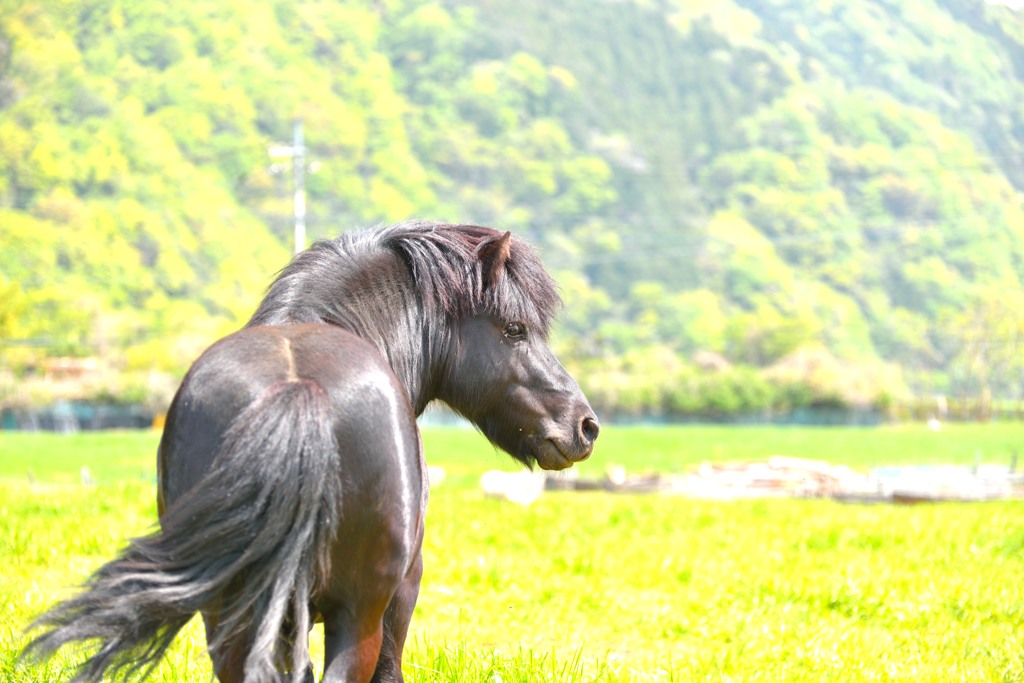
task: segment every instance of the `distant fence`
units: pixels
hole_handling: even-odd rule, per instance
[[[0,429],[23,431],[47,431],[67,433],[108,429],[136,429],[152,427],[157,416],[155,412],[141,405],[106,404],[72,401],[57,403],[46,408],[16,409],[7,408],[0,411]]]
[[[921,421],[933,418],[945,421],[962,422],[1013,421],[1024,421],[1024,400],[1008,400],[969,397],[965,398],[944,398],[940,401],[923,399],[894,406],[890,411],[890,419],[897,421]]]
[[[923,402],[893,407],[886,411],[880,409],[814,406],[798,408],[790,411],[726,414],[658,415],[599,415],[604,421],[620,424],[695,424],[870,427],[890,422],[917,421],[940,418],[944,421],[1024,421],[1024,405],[1018,402],[984,403],[974,401],[950,402],[945,414],[937,415],[933,402]],[[0,430],[71,432],[109,429],[136,429],[160,426],[162,414],[140,405],[106,404],[77,401],[67,401],[43,408],[0,410]],[[431,426],[469,426],[465,420],[443,407],[431,406],[420,419],[420,424]]]
[[[873,409],[821,407],[803,407],[783,412],[701,413],[665,416],[640,415],[636,416],[604,415],[599,412],[599,417],[603,420],[619,424],[679,424],[688,425],[711,424],[740,426],[749,425],[800,426],[831,426],[864,427],[876,426],[886,422],[886,416],[882,411]]]

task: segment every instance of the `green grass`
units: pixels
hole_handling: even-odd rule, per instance
[[[594,458],[577,466],[585,476],[600,476],[609,463],[621,464],[633,471],[679,472],[705,461],[759,460],[776,454],[821,459],[862,469],[877,465],[908,464],[974,464],[979,457],[987,462],[1008,463],[1014,452],[1024,453],[1024,425],[1017,423],[993,424],[951,424],[934,433],[918,423],[877,428],[828,428],[697,426],[644,427],[605,426]],[[83,465],[95,481],[155,480],[155,455],[160,433],[153,431],[125,431],[121,432],[86,432],[73,435],[45,435],[16,432],[0,432],[0,478],[59,483],[79,483]],[[475,430],[458,428],[426,428],[423,433],[428,462],[444,466],[456,486],[474,485],[481,472],[490,468],[514,469],[517,464],[488,444]]]
[[[989,463],[1008,464],[1015,452],[1024,455],[1024,423],[1002,423],[998,424],[946,424],[940,432],[931,431],[921,424],[894,425],[877,428],[808,428],[753,426],[694,426],[638,427],[607,426],[602,430],[594,458],[576,466],[583,476],[600,476],[609,463],[624,465],[631,471],[679,472],[691,469],[702,462],[762,460],[774,455],[819,459],[863,470],[880,465],[913,464],[948,464],[973,465],[979,459]],[[428,429],[423,432],[428,461],[446,467],[460,484],[474,484],[481,471],[488,468],[514,469],[516,465],[488,444],[472,429]]]
[[[700,501],[674,497],[549,493],[528,508],[483,498],[475,486],[480,472],[509,462],[469,430],[431,429],[424,434],[429,461],[446,467],[450,479],[432,493],[427,522],[426,572],[406,656],[405,673],[410,682],[772,681],[1024,681],[1024,506],[1019,502],[904,507],[843,505],[823,500]],[[23,683],[59,680],[69,665],[67,658],[39,667],[14,666],[25,624],[119,549],[128,537],[145,532],[155,522],[151,465],[157,437],[154,433],[114,433],[73,436],[0,434],[0,681]],[[1020,425],[952,426],[936,435],[919,426],[858,430],[735,428],[605,429],[597,456],[584,466],[595,476],[609,460],[634,469],[678,470],[706,459],[754,459],[773,454],[818,457],[862,467],[889,463],[942,462],[1006,461],[1024,434]],[[210,679],[201,626],[193,621],[153,677],[160,682]],[[74,483],[84,463],[101,483],[95,487]],[[34,470],[37,483],[29,485],[26,470]]]
[[[136,480],[155,482],[156,474],[155,456],[160,433],[154,430],[134,431],[82,432],[66,435],[22,432],[0,431],[0,479],[30,480],[51,483],[81,483],[81,468],[88,467],[91,477],[100,482]]]

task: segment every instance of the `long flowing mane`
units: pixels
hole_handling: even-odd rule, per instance
[[[347,233],[335,239],[319,241],[297,256],[279,274],[248,325],[317,322],[335,324],[365,335],[374,329],[373,318],[400,299],[428,318],[457,318],[475,313],[487,313],[504,320],[521,320],[546,337],[560,301],[555,285],[530,246],[513,238],[505,276],[499,286],[486,288],[477,251],[481,244],[502,235],[498,231],[482,226],[413,221],[361,232]],[[396,255],[406,267],[397,270]]]

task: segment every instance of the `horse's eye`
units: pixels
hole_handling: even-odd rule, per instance
[[[505,336],[511,339],[520,339],[525,337],[527,330],[526,325],[520,322],[511,322],[506,325],[503,331]]]

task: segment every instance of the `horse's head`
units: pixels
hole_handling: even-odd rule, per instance
[[[599,423],[590,405],[576,382],[561,365],[547,345],[545,321],[525,311],[517,316],[514,306],[499,306],[459,319],[440,398],[477,425],[489,440],[528,466],[539,465],[542,469],[559,470],[590,457],[599,431]],[[505,290],[504,296],[522,296],[522,292],[515,292],[507,270],[512,238],[506,233],[481,243],[477,250],[483,288],[493,290]]]

